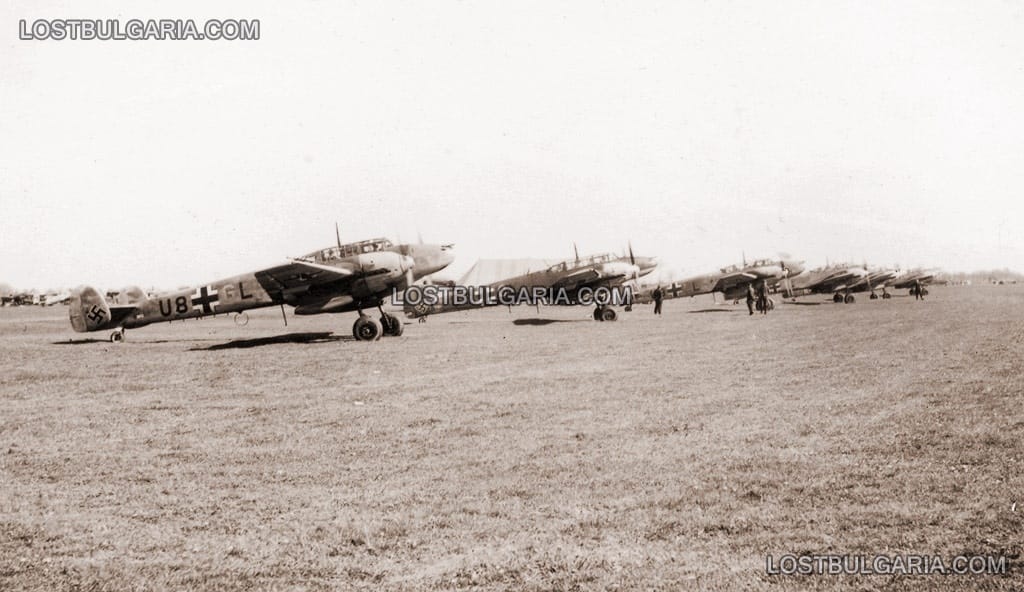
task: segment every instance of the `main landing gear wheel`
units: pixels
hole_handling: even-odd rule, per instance
[[[847,294],[844,298],[843,302],[847,304],[851,304],[855,303],[855,297],[851,294]]]
[[[123,330],[119,329],[111,333],[109,339],[111,343],[119,343],[124,341],[124,334]]]
[[[872,292],[871,293],[869,297],[870,300],[875,300],[879,298],[879,297],[876,293]]]
[[[367,315],[360,315],[353,325],[353,335],[356,340],[365,341],[375,341],[380,339],[383,332],[383,327],[379,321]]]
[[[607,321],[609,322],[617,320],[617,314],[612,308],[606,307],[597,307],[594,311],[593,316],[596,321]]]
[[[390,314],[384,313],[380,320],[383,330],[383,335],[397,337],[402,335],[404,330],[404,325],[398,317]]]
[[[882,299],[891,299],[891,294],[887,292],[883,292],[881,296]]]
[[[839,293],[835,293],[833,297],[834,304],[835,303],[843,303],[844,299],[843,295]]]

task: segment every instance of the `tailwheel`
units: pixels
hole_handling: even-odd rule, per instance
[[[609,322],[617,320],[617,314],[614,309],[608,307],[604,307],[601,312],[601,320]]]
[[[119,343],[124,341],[124,332],[121,328],[111,333],[109,338],[110,342],[115,343]]]
[[[396,337],[401,336],[404,331],[404,326],[401,320],[396,316],[386,313],[382,313],[380,321],[385,336],[392,336]]]
[[[855,303],[855,298],[852,294],[848,294],[844,297],[843,302],[847,304],[851,304]]]
[[[383,332],[383,328],[380,322],[369,316],[361,314],[355,322],[353,326],[353,335],[356,340],[367,341],[374,341],[379,340]]]

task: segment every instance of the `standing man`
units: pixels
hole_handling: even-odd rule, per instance
[[[915,279],[914,284],[914,288],[915,300],[923,300],[924,296],[921,283],[919,279]]]
[[[765,315],[769,314],[768,313],[769,301],[769,292],[767,280],[762,280],[760,287],[760,295],[761,313]]]
[[[749,282],[747,286],[746,303],[748,308],[749,314],[751,317],[754,313],[754,308],[757,297],[753,282]]]
[[[655,304],[654,309],[654,314],[661,315],[661,308],[664,294],[659,284],[652,293],[652,298]]]

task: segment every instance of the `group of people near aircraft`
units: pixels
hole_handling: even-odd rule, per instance
[[[339,235],[336,244],[267,268],[171,292],[153,295],[132,286],[118,291],[112,296],[87,285],[74,289],[69,298],[71,328],[78,332],[111,331],[110,341],[122,341],[126,331],[154,323],[223,314],[240,314],[250,309],[274,306],[291,306],[295,315],[358,312],[351,331],[356,340],[369,341],[403,334],[403,321],[384,311],[383,304],[417,285],[453,262],[452,244],[394,243],[382,237],[342,245]],[[719,272],[697,276],[667,285],[644,285],[643,281],[657,266],[656,258],[635,256],[631,246],[626,254],[604,253],[581,258],[577,249],[573,258],[534,268],[528,268],[477,287],[496,292],[538,294],[556,301],[531,303],[593,305],[593,319],[604,322],[616,320],[615,302],[598,298],[603,293],[628,293],[625,309],[630,311],[633,301],[654,302],[656,315],[661,313],[662,300],[702,294],[721,294],[736,301],[746,295],[751,316],[755,309],[766,315],[775,305],[769,294],[781,292],[794,298],[797,294],[832,293],[836,302],[853,303],[853,292],[882,290],[882,298],[889,297],[886,287],[907,288],[920,299],[935,273],[927,271],[904,273],[864,266],[832,265],[805,273],[802,262],[783,257],[777,260],[762,259],[722,268]],[[414,318],[493,304],[488,302],[407,301],[403,304],[407,316]],[[379,320],[365,312],[377,308]]]

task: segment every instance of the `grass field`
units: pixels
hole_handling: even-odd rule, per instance
[[[640,308],[612,323],[592,322],[587,308],[495,309],[433,317],[425,324],[408,324],[404,337],[363,344],[349,338],[354,315],[291,318],[284,328],[278,309],[256,313],[244,328],[223,317],[130,330],[123,345],[72,333],[63,307],[0,310],[0,590],[334,589],[629,590],[639,589],[800,590],[862,589],[1021,590],[1024,585],[1024,289],[1011,286],[933,287],[925,303],[906,297],[844,305],[784,305],[766,317],[748,317],[744,306],[713,306],[710,299],[667,301],[661,319]],[[766,555],[803,554],[1001,555],[1008,559],[1006,576],[768,576]],[[514,323],[539,316],[554,323]]]

